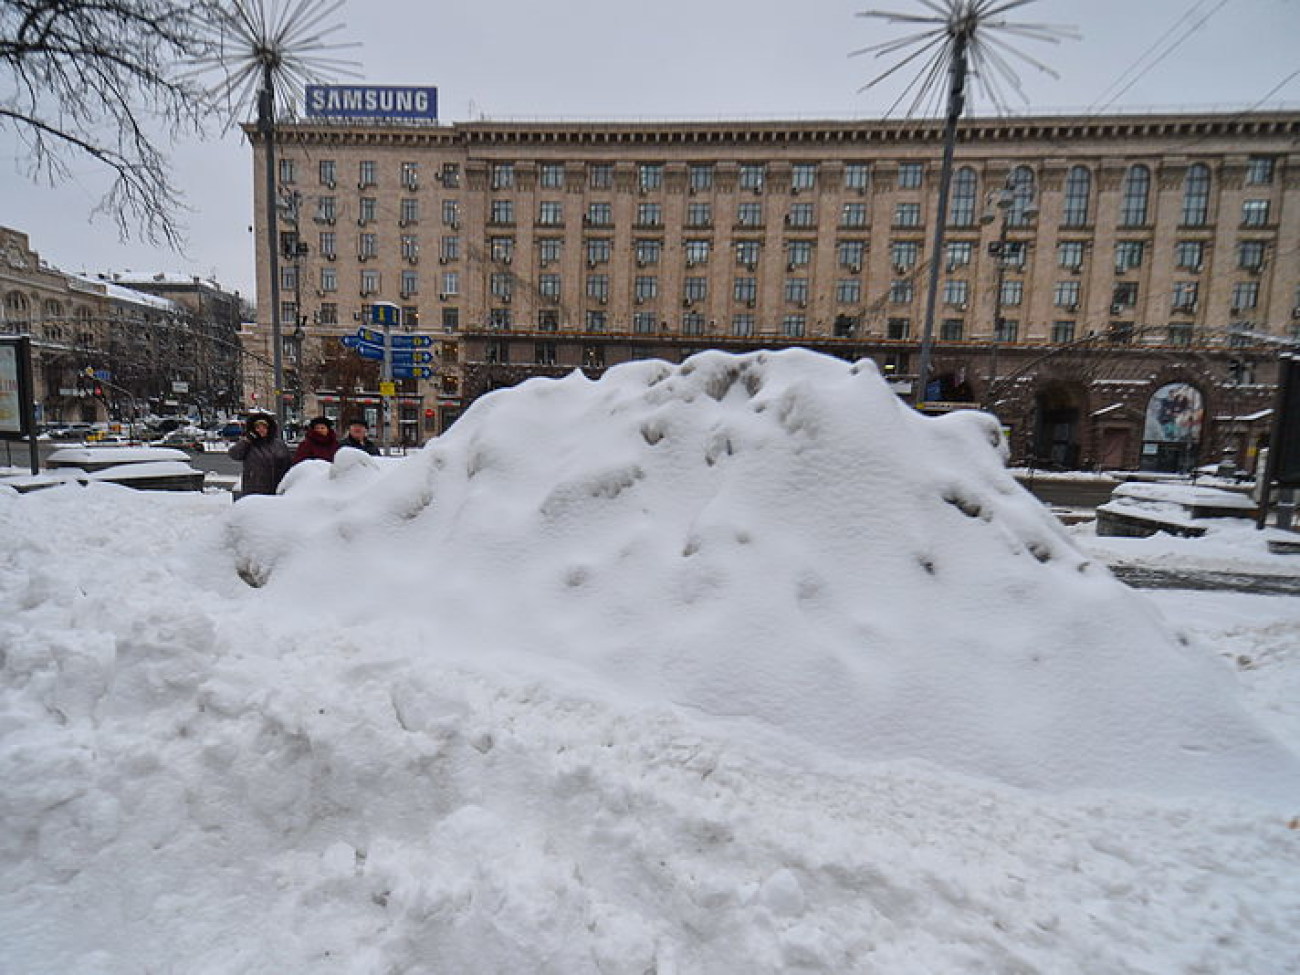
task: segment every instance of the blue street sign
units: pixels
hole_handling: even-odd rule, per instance
[[[400,334],[391,336],[391,346],[395,349],[420,349],[430,347],[433,343],[433,336],[421,334]]]
[[[355,335],[362,341],[381,346],[385,344],[385,339],[384,334],[380,331],[363,327],[359,327]]]
[[[408,365],[418,363],[430,363],[433,359],[432,353],[425,351],[410,351],[394,350],[391,354],[391,361],[396,365]]]
[[[410,378],[425,379],[432,378],[433,370],[426,366],[402,365],[393,365],[391,371],[394,379],[406,379]]]
[[[371,314],[371,324],[395,326],[399,324],[400,316],[400,310],[397,305],[385,302],[378,302],[370,306]]]
[[[341,336],[340,342],[346,347],[353,349],[363,358],[377,360],[382,360],[384,356],[384,350],[381,345],[377,345],[364,341],[356,335]]]

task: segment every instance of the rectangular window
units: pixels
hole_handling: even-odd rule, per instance
[[[487,363],[506,364],[510,363],[509,348],[509,343],[501,340],[491,340],[485,343],[484,358]],[[490,313],[489,328],[500,330],[508,330],[510,325],[509,309],[492,309]]]
[[[788,314],[783,317],[782,322],[782,335],[789,338],[797,338],[805,336],[806,324],[806,316],[799,314]]]
[[[638,188],[643,192],[661,189],[663,185],[664,173],[663,164],[639,164],[638,169]]]
[[[489,239],[489,252],[491,260],[495,263],[511,264],[513,260],[515,241],[513,237],[507,236],[497,236]]]
[[[1242,224],[1246,226],[1266,226],[1269,221],[1270,204],[1268,200],[1245,200],[1242,205]]]
[[[556,263],[560,260],[562,244],[562,238],[539,238],[538,243],[539,261],[543,267]]]
[[[1171,323],[1167,328],[1167,344],[1177,346],[1191,346],[1195,327],[1186,323]]]
[[[1014,307],[1020,305],[1023,299],[1024,283],[1018,280],[1003,281],[1000,293],[1000,302],[1003,307]]]
[[[1000,255],[1002,266],[1009,268],[1023,268],[1026,260],[1027,246],[1025,242],[1006,242],[997,251]]]
[[[535,342],[534,363],[538,365],[555,365],[558,358],[557,346],[555,342],[551,341]]]
[[[755,316],[748,314],[738,314],[732,317],[731,330],[731,334],[736,337],[752,337],[755,332]]]
[[[657,316],[652,312],[635,312],[633,315],[633,331],[638,334],[653,334],[656,330],[656,320]]]
[[[490,205],[490,223],[496,225],[512,225],[514,221],[513,200],[493,199]]]
[[[1200,271],[1203,265],[1204,245],[1201,241],[1180,241],[1175,244],[1175,264],[1177,268],[1195,271]]]
[[[712,226],[712,208],[710,203],[690,203],[687,208],[686,225],[693,228],[706,228]]]
[[[705,321],[703,315],[697,312],[687,312],[683,314],[681,326],[683,335],[702,335],[704,332]]]
[[[816,163],[796,163],[792,166],[791,183],[792,189],[799,191],[811,190],[815,188],[818,168]]]
[[[1139,296],[1139,290],[1137,282],[1120,282],[1115,285],[1112,295],[1112,314],[1117,313],[1119,309],[1136,307]]]
[[[955,241],[946,243],[947,260],[945,265],[949,271],[969,266],[973,256],[973,244],[969,242]]]
[[[515,169],[513,163],[503,162],[492,164],[490,168],[490,187],[494,190],[512,189],[515,185]]]
[[[952,306],[959,306],[963,308],[968,304],[969,284],[966,280],[946,280],[943,285],[943,300],[945,304]]]
[[[922,187],[924,168],[923,163],[905,162],[899,164],[898,175],[898,188],[903,189],[913,189]]]
[[[592,274],[587,276],[586,287],[586,293],[588,298],[603,302],[608,300],[610,291],[609,276],[605,274]]]
[[[359,202],[359,211],[358,218],[360,224],[367,224],[375,222],[377,218],[377,199],[372,197],[362,197]]]
[[[894,214],[894,227],[915,227],[921,225],[921,209],[919,203],[896,203]]]
[[[613,180],[614,168],[612,163],[593,163],[588,165],[588,183],[590,189],[609,189],[613,187]]]
[[[744,227],[757,227],[762,225],[762,204],[753,202],[739,204],[737,212],[737,223]]]
[[[694,192],[700,192],[712,189],[714,180],[714,166],[710,164],[691,164],[688,169],[688,181],[689,189]]]
[[[708,287],[708,278],[700,276],[685,277],[684,288],[684,300],[690,302],[703,301],[707,299]]]
[[[662,225],[662,205],[657,203],[638,203],[637,208],[636,224],[641,227],[657,227]]]
[[[418,278],[418,272],[411,270],[405,270],[401,272],[401,296],[407,297],[415,295],[419,293]]]
[[[338,307],[337,303],[331,302],[324,302],[319,306],[318,319],[318,323],[322,325],[338,325]]]
[[[513,275],[508,272],[494,272],[489,276],[490,292],[493,297],[505,301],[512,300],[513,282]]]
[[[586,219],[587,224],[591,226],[612,226],[612,203],[589,203]]]
[[[287,323],[297,322],[298,316],[298,307],[296,303],[292,301],[281,301],[281,321]]]
[[[962,319],[951,319],[942,320],[940,331],[940,339],[946,341],[961,341],[963,337],[964,327],[964,323]]]
[[[711,251],[711,241],[707,239],[687,239],[684,245],[684,251],[687,267],[694,267],[708,262]]]
[[[765,166],[761,164],[742,164],[739,168],[739,175],[738,180],[740,189],[757,192],[762,190],[765,182]]]
[[[799,304],[803,306],[807,305],[809,290],[809,282],[807,278],[799,277],[785,279],[784,296],[787,302]]]
[[[910,241],[896,241],[891,244],[890,252],[891,264],[897,274],[913,269],[919,258],[920,247],[919,243]]]
[[[1115,268],[1117,272],[1122,272],[1140,267],[1144,252],[1144,241],[1118,241],[1115,246]]]
[[[363,233],[358,236],[358,255],[362,260],[375,258],[378,253],[377,235],[373,233]]]
[[[612,249],[611,240],[603,238],[593,238],[585,241],[586,260],[589,267],[594,267],[599,264],[609,263],[611,257]]]
[[[757,279],[753,277],[736,277],[733,282],[733,299],[738,302],[754,302],[757,298]]]
[[[459,203],[455,200],[444,200],[442,203],[442,223],[446,226],[453,228],[459,227]]]
[[[337,270],[333,267],[324,267],[320,269],[320,290],[327,292],[336,292],[338,287],[337,276]]]
[[[808,241],[791,241],[786,244],[787,265],[788,269],[792,270],[798,267],[805,267],[810,264],[812,255],[812,243]]]
[[[419,241],[418,236],[407,234],[401,236],[401,254],[402,258],[410,263],[414,263],[418,260],[419,254]]]
[[[1077,270],[1081,269],[1084,257],[1085,243],[1081,241],[1064,241],[1057,244],[1058,263],[1060,267],[1072,270]]]
[[[1242,311],[1256,308],[1258,303],[1259,283],[1254,281],[1248,282],[1239,282],[1233,285],[1232,300],[1232,313],[1236,314]]]
[[[337,255],[336,234],[332,231],[327,232],[321,232],[319,235],[319,249],[322,256],[329,260],[335,259]]]
[[[870,166],[865,163],[846,163],[844,170],[844,188],[861,192],[865,192],[869,186]]]
[[[867,205],[863,203],[847,203],[842,205],[839,226],[846,228],[858,228],[867,226]]]
[[[540,201],[539,208],[538,223],[544,226],[561,226],[563,222],[563,207],[561,202],[555,201]]]
[[[600,310],[588,310],[585,314],[585,327],[587,331],[602,332],[606,330],[607,324],[607,312]]]
[[[337,176],[337,168],[335,160],[329,159],[319,160],[318,169],[319,183],[332,190],[336,186]]]
[[[1173,292],[1172,305],[1175,310],[1188,311],[1194,310],[1197,304],[1198,288],[1198,282],[1175,282]]]
[[[460,183],[460,175],[459,166],[454,163],[444,163],[439,174],[439,179],[445,189],[458,188]]]
[[[854,273],[860,273],[864,265],[866,248],[865,241],[842,241],[837,244],[837,259],[840,266],[848,268]]]
[[[333,224],[336,220],[337,211],[336,206],[336,198],[332,196],[323,196],[318,199],[316,219],[329,224]]]
[[[1237,247],[1238,268],[1257,272],[1262,269],[1264,262],[1266,245],[1264,241],[1240,241]]]
[[[1251,185],[1266,185],[1272,183],[1274,178],[1275,162],[1272,157],[1253,157],[1248,160],[1246,171],[1246,184]]]
[[[459,286],[459,272],[453,271],[447,271],[442,274],[441,279],[441,296],[445,298],[458,296],[460,291]]]
[[[893,280],[890,285],[889,296],[890,302],[897,304],[911,304],[914,295],[913,288],[913,283],[909,280]]]
[[[1058,307],[1077,310],[1080,300],[1080,282],[1076,280],[1057,281],[1054,290],[1054,305]]]
[[[444,307],[441,311],[441,322],[443,331],[447,333],[457,332],[459,325],[459,309],[454,307]],[[442,362],[449,363],[457,361],[457,346],[453,343],[442,343],[440,358]]]
[[[408,190],[414,191],[418,189],[419,185],[419,164],[414,162],[402,162],[400,168],[400,175],[402,186]]]
[[[360,272],[360,290],[363,295],[367,296],[377,294],[380,289],[380,275],[378,271],[367,269]]]
[[[554,273],[539,274],[537,281],[538,293],[543,299],[557,300],[561,297],[562,282],[561,275]]]
[[[279,182],[282,184],[292,184],[296,182],[296,160],[291,158],[281,158],[279,161]]]
[[[445,262],[453,261],[459,258],[459,236],[442,236],[440,243],[440,258]]]
[[[906,318],[893,317],[888,319],[886,329],[886,338],[895,340],[908,339],[910,331],[910,320]]]
[[[1107,340],[1114,344],[1132,344],[1134,333],[1134,326],[1132,322],[1111,322],[1108,327],[1107,332]]]
[[[814,225],[814,206],[810,203],[797,203],[791,205],[787,218],[788,225],[795,227],[810,227]]]
[[[658,277],[650,275],[637,275],[634,281],[634,299],[639,302],[652,300],[658,297]]]
[[[563,163],[542,163],[539,168],[539,182],[542,189],[563,189],[565,185],[565,167]]]
[[[1018,337],[1018,320],[1000,319],[995,323],[994,336],[994,340],[998,342],[1006,342],[1013,343],[1017,341]]]
[[[375,161],[371,160],[363,160],[359,164],[358,188],[363,189],[377,185],[377,165]]]
[[[658,240],[641,239],[634,242],[634,250],[637,266],[643,267],[660,263],[662,249],[662,243]]]
[[[419,203],[418,199],[412,198],[403,198],[400,202],[399,221],[400,225],[405,226],[413,225],[419,223]]]
[[[836,280],[836,302],[842,304],[853,304],[861,301],[862,291],[862,283],[860,279],[852,278]]]
[[[737,241],[735,245],[737,260],[738,264],[752,270],[756,268],[759,260],[761,244],[757,241],[748,240],[744,241]]]
[[[496,330],[509,330],[513,323],[513,310],[509,308],[497,307],[489,310],[488,328]],[[501,361],[508,361],[503,358]]]
[[[1070,320],[1058,320],[1053,322],[1051,332],[1051,341],[1055,344],[1066,344],[1074,341],[1076,325],[1074,321]]]

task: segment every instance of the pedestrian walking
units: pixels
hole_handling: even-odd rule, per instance
[[[306,434],[298,446],[293,458],[293,465],[312,458],[332,462],[339,447],[339,442],[333,427],[333,421],[327,416],[318,416],[310,421]]]
[[[368,425],[362,418],[352,419],[348,425],[347,436],[340,442],[340,448],[351,448],[361,450],[372,456],[380,456],[379,447],[369,439],[369,430]]]

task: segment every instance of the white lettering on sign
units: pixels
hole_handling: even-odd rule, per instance
[[[308,86],[306,93],[306,109],[308,115],[359,117],[436,119],[436,88],[422,87],[360,86]]]

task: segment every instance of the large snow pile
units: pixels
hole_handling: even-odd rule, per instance
[[[996,430],[975,413],[928,420],[900,407],[872,369],[798,353],[621,366],[599,381],[534,382],[481,400],[446,437],[406,460],[384,466],[355,451],[294,469],[280,498],[152,495],[100,484],[0,497],[0,924],[4,972],[657,972],[1262,972],[1295,970],[1300,849],[1285,821],[1297,812],[1297,758],[1249,717],[1230,668],[1085,557],[1002,469]],[[1287,602],[1271,618],[1277,660],[1300,619]]]

